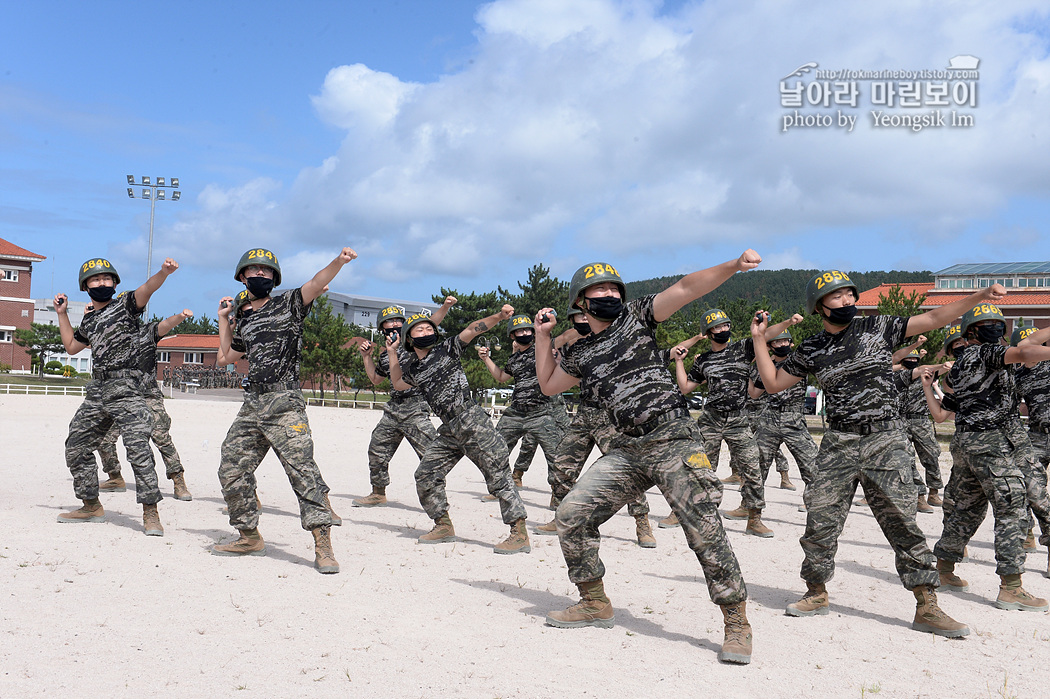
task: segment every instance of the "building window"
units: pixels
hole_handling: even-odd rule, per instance
[[[13,342],[13,333],[9,330],[0,330],[0,342],[5,343],[9,343]]]
[[[186,352],[184,355],[184,364],[203,364],[203,353]]]
[[[966,279],[962,281],[964,282],[964,288],[970,289],[973,288],[973,279]]]
[[[171,355],[170,351],[159,351],[157,357],[158,363],[170,363],[171,359]]]
[[[17,282],[19,278],[19,274],[18,270],[4,269],[0,275],[0,280],[8,281]]]
[[[1011,279],[1006,279],[1004,282],[1004,286],[1008,288],[1012,288],[1014,286],[1013,281],[1014,283],[1014,279],[1010,278]]]

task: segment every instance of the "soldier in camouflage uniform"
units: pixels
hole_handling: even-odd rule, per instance
[[[488,415],[472,398],[467,378],[460,361],[463,350],[475,337],[514,315],[512,306],[504,305],[501,312],[475,322],[457,335],[442,340],[433,321],[427,316],[417,314],[410,317],[402,328],[400,336],[391,336],[387,341],[391,384],[397,391],[419,387],[433,412],[442,420],[437,437],[427,449],[415,474],[417,490],[422,506],[435,525],[431,531],[419,537],[419,543],[433,544],[456,540],[445,491],[446,476],[465,455],[473,461],[484,475],[488,492],[499,500],[503,522],[510,525],[510,537],[495,546],[494,551],[501,554],[528,553],[531,548],[525,525],[526,510],[512,481],[506,442],[494,428]],[[408,351],[399,356],[396,351],[402,341]]]
[[[954,566],[963,558],[963,550],[984,519],[990,503],[995,523],[996,572],[1002,580],[995,605],[1002,609],[1047,611],[1050,607],[1045,599],[1034,597],[1020,585],[1025,562],[1024,548],[1027,494],[1025,473],[1031,470],[1031,446],[1015,412],[1013,380],[1006,365],[1050,360],[1050,348],[1030,345],[1009,348],[1002,342],[1006,324],[1000,310],[990,302],[977,305],[964,315],[960,331],[967,344],[958,353],[946,380],[953,390],[938,404],[932,392],[933,374],[927,371],[922,378],[928,406],[937,422],[954,417],[956,428],[950,447],[955,464],[954,507],[945,519],[942,536],[934,548],[942,585],[961,590],[969,589],[967,583],[954,574]],[[1049,507],[1044,483],[1039,505],[1045,510]],[[1044,529],[1041,544],[1050,543],[1050,533]],[[1050,329],[1043,336],[1050,337]]]
[[[767,406],[769,396],[762,387],[756,364],[753,361],[749,368],[749,377],[744,412],[752,431],[757,438],[762,423],[767,417]],[[781,478],[780,489],[795,491],[796,487],[789,479],[789,464],[783,448],[777,448],[773,455],[775,469]],[[768,464],[766,470],[761,474],[764,483],[768,473]],[[780,335],[791,336],[786,331]],[[717,472],[717,463],[712,462],[715,467]],[[760,448],[760,465],[761,463],[761,446]],[[801,391],[805,392],[805,386]]]
[[[776,394],[815,374],[825,393],[828,427],[819,447],[814,478],[804,493],[808,521],[801,542],[805,557],[800,574],[809,587],[805,597],[787,607],[788,616],[810,616],[829,613],[826,582],[833,577],[836,547],[857,488],[860,484],[875,517],[895,553],[897,573],[905,587],[913,591],[917,604],[912,629],[950,637],[966,635],[970,629],[947,616],[937,604],[935,589],[939,578],[923,533],[915,521],[916,493],[910,477],[914,461],[898,411],[892,373],[892,351],[908,337],[943,325],[978,300],[1004,295],[1004,288],[996,284],[972,296],[909,318],[879,315],[855,318],[857,288],[847,275],[837,270],[817,274],[806,287],[806,312],[820,314],[824,329],[805,340],[777,367],[766,352],[765,321],[758,318],[751,324],[759,368],[766,391]]]
[[[220,344],[218,364],[232,363],[246,355],[249,361],[249,383],[245,389],[244,402],[222,445],[219,478],[231,525],[240,535],[236,542],[212,546],[213,554],[229,556],[262,555],[266,548],[258,529],[259,513],[254,472],[271,447],[283,466],[299,502],[301,526],[312,533],[315,546],[315,568],[324,575],[340,572],[332,548],[330,532],[333,519],[327,486],[313,457],[313,443],[299,378],[304,323],[313,302],[346,264],[358,257],[354,250],[345,246],[338,256],[304,285],[273,298],[270,293],[281,282],[281,270],[276,256],[266,249],[252,249],[242,255],[233,278],[244,283],[251,296],[252,313],[244,313],[233,332],[228,315],[235,310],[233,297],[224,298],[218,312]]]
[[[1033,450],[1033,459],[1030,473],[1026,474],[1029,508],[1028,535],[1025,548],[1034,548],[1034,536],[1032,520],[1033,499],[1037,501],[1034,508],[1038,507],[1039,492],[1047,488],[1047,467],[1050,462],[1050,360],[1017,366],[1015,370],[1016,386],[1027,407],[1028,415],[1028,434]],[[1023,326],[1014,330],[1011,337],[1012,347],[1027,344],[1045,344],[1045,331],[1039,331],[1033,326]],[[1050,578],[1050,554],[1045,575]],[[1045,533],[1045,523],[1040,520],[1041,529]]]
[[[918,370],[921,359],[926,355],[925,350],[912,349],[900,362],[901,370],[894,372],[898,382],[898,410],[904,421],[908,438],[925,472],[925,483],[913,461],[913,478],[917,491],[917,512],[932,513],[932,506],[943,505],[943,499],[937,494],[944,487],[940,472],[939,457],[941,452],[927,407]],[[943,365],[928,365],[931,371],[939,371],[944,369]],[[918,344],[925,343],[925,337],[921,336]],[[930,491],[927,499],[927,487]]]
[[[420,459],[430,444],[437,436],[437,432],[430,419],[429,409],[420,389],[414,388],[408,391],[390,390],[388,402],[384,405],[382,417],[372,432],[368,449],[370,480],[372,491],[370,495],[351,501],[355,507],[373,507],[387,504],[386,489],[390,482],[389,463],[401,442],[406,439]],[[389,361],[385,345],[380,351],[378,364],[373,358],[372,351],[374,344],[363,340],[358,347],[362,357],[366,373],[372,383],[377,386],[389,378]],[[399,333],[405,320],[404,309],[397,306],[390,306],[381,310],[378,326],[384,337]],[[456,299],[449,296],[431,319],[439,325]]]
[[[759,418],[756,436],[760,457],[760,472],[763,482],[767,476],[773,455],[780,455],[781,444],[786,444],[797,464],[803,481],[807,487],[812,483],[818,449],[809,432],[803,411],[807,385],[805,381],[800,381],[787,389],[773,394],[766,393],[760,377],[753,377],[749,391],[753,395],[759,392],[766,397],[765,411]],[[785,330],[769,342],[774,364],[779,366],[792,351],[792,338]],[[799,507],[799,511],[805,511],[805,504]]]
[[[499,368],[491,358],[488,346],[477,347],[478,354],[493,378],[499,383],[514,382],[510,403],[501,415],[496,428],[506,441],[509,450],[526,435],[531,435],[543,450],[548,466],[548,477],[554,466],[554,457],[565,430],[565,421],[558,416],[558,411],[565,415],[564,404],[555,404],[554,398],[546,396],[540,391],[535,370],[534,325],[528,316],[519,314],[510,319],[508,335],[512,343],[512,351],[505,367]],[[524,462],[522,470],[512,471],[512,479],[519,488],[528,464]]]
[[[144,533],[149,536],[164,536],[156,504],[161,500],[153,454],[148,441],[153,427],[153,417],[142,393],[143,376],[135,346],[140,327],[140,317],[151,296],[179,266],[173,259],[167,257],[160,270],[132,293],[118,299],[112,299],[120,277],[109,261],[102,259],[89,260],[82,265],[79,276],[80,288],[91,296],[95,310],[85,316],[79,328],[74,331],[68,319],[65,293],[54,298],[63,345],[71,356],[91,346],[93,357],[93,380],[87,387],[85,399],[71,421],[65,446],[66,462],[73,476],[75,495],[85,503],[77,510],[59,515],[59,522],[95,522],[104,519],[104,510],[98,498],[99,488],[97,466],[92,454],[114,422],[119,425],[136,481],[136,500],[143,505]]]
[[[684,365],[684,358],[691,343],[682,343],[671,352],[675,363],[677,383],[682,393],[687,395],[704,382],[708,384],[708,397],[698,421],[709,461],[716,463],[723,439],[729,447],[732,471],[741,478],[741,505],[736,509],[722,512],[723,518],[748,521],[744,533],[764,538],[773,538],[773,532],[762,522],[761,513],[764,508],[764,481],[759,472],[759,451],[748,420],[743,411],[746,400],[750,366],[755,357],[754,345],[750,337],[732,343],[730,318],[720,309],[710,309],[704,313],[700,334],[693,341],[706,337],[711,343],[711,349],[698,355],[687,375]],[[767,331],[770,339],[803,318],[797,314],[790,319],[769,327]],[[661,522],[662,526],[677,524],[673,520]]]
[[[185,484],[184,471],[180,458],[170,436],[171,419],[164,406],[164,397],[157,384],[156,377],[156,351],[159,340],[183,321],[193,316],[193,312],[186,308],[182,313],[176,314],[163,320],[144,324],[136,338],[143,378],[142,390],[154,418],[153,429],[149,436],[160,452],[165,464],[167,478],[173,482],[174,499],[192,501],[192,495]],[[115,422],[103,439],[98,449],[103,461],[103,468],[109,478],[98,488],[104,492],[125,492],[126,484],[121,474],[119,461],[117,457],[115,443],[120,434],[119,425]]]
[[[555,455],[553,468],[549,471],[548,480],[552,490],[551,508],[556,509],[575,484],[592,449],[596,446],[603,456],[613,449],[612,444],[617,434],[608,411],[601,407],[592,382],[582,379],[579,385],[580,401],[576,414],[563,437]],[[628,512],[636,521],[636,541],[641,548],[655,548],[657,543],[652,531],[649,515],[650,510],[646,495],[642,492],[627,504]],[[556,361],[570,353],[575,340],[590,333],[590,328],[581,309],[570,306],[568,316],[574,325],[574,336],[556,352]],[[555,517],[551,522],[535,528],[536,533],[557,535],[557,521]],[[669,362],[669,352],[661,350],[664,365]]]
[[[746,615],[747,589],[717,510],[723,487],[712,469],[697,425],[691,420],[685,399],[672,381],[655,336],[656,327],[683,306],[712,291],[734,273],[755,267],[762,259],[750,249],[738,259],[687,275],[661,293],[624,303],[626,287],[614,267],[603,263],[586,264],[573,275],[569,291],[570,302],[582,310],[592,332],[579,340],[558,365],[549,351],[537,352],[537,372],[542,390],[552,396],[586,380],[600,407],[608,411],[617,432],[612,451],[601,457],[582,475],[557,509],[556,523],[570,579],[580,589],[582,601],[564,610],[550,612],[545,622],[556,627],[613,626],[614,612],[603,586],[604,566],[599,556],[599,527],[625,504],[656,484],[681,522],[688,543],[700,562],[711,599],[722,608],[725,632],[719,659],[727,663],[750,663],[753,636]],[[552,311],[544,308],[535,321],[539,348],[550,348],[553,322],[539,317]]]

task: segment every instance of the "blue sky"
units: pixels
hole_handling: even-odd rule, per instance
[[[513,286],[538,261],[564,280],[587,261],[611,261],[629,280],[684,273],[729,259],[751,246],[763,254],[766,268],[939,269],[959,262],[1046,260],[1050,208],[1048,11],[1043,1],[1002,3],[653,1],[563,0],[308,2],[71,3],[46,1],[6,5],[0,36],[0,236],[47,257],[34,274],[34,296],[76,292],[76,268],[88,257],[108,256],[130,287],[144,279],[150,203],[126,198],[126,174],[181,178],[182,200],[156,203],[154,270],[167,254],[182,264],[150,308],[165,314],[186,307],[214,318],[218,297],[239,290],[231,275],[241,252],[251,247],[269,247],[281,258],[286,286],[300,284],[348,244],[361,254],[331,285],[337,291],[424,301],[444,286],[467,292]],[[817,62],[822,70],[942,69],[958,54],[980,57],[977,103],[970,128],[875,128],[870,113],[925,114],[929,109],[889,109],[864,103],[842,110],[858,120],[852,133],[836,127],[784,129],[779,82],[804,63]],[[801,112],[837,114],[835,105]]]

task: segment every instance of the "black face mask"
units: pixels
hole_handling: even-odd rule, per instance
[[[100,286],[98,287],[88,288],[88,293],[91,299],[97,302],[106,302],[112,299],[115,292],[115,287],[111,286]]]
[[[585,336],[591,333],[591,329],[589,323],[585,322],[582,323],[578,322],[573,322],[573,326],[576,332],[581,336]]]
[[[245,283],[248,290],[254,298],[259,299],[264,298],[269,296],[274,287],[274,280],[263,277],[250,277],[246,279]]]
[[[599,320],[608,322],[617,319],[623,308],[623,303],[621,299],[614,297],[595,297],[586,299],[587,308],[589,313]]]
[[[521,345],[526,346],[530,345],[534,339],[534,333],[527,333],[527,334],[515,336],[514,341]]]
[[[951,349],[950,352],[955,359],[959,359],[960,355],[962,354],[966,347],[966,345],[960,345],[962,346],[957,346]]]
[[[240,316],[242,320],[246,320],[255,312],[254,309],[249,307],[241,312]]]
[[[731,330],[726,330],[719,332],[711,333],[711,338],[713,342],[720,344],[726,344],[730,340],[731,334]]]
[[[439,342],[440,338],[436,333],[434,334],[411,338],[413,346],[417,348],[424,349],[431,347]]]
[[[904,368],[909,370],[913,370],[919,366],[919,360],[915,359],[909,360],[903,360],[901,363]]]
[[[844,326],[848,325],[856,315],[858,310],[856,306],[851,305],[833,309],[824,308],[827,313],[826,319],[832,324],[838,326]]]
[[[788,356],[792,349],[790,345],[785,345],[772,348],[772,351],[775,356],[783,358]]]
[[[989,325],[981,326],[977,326],[976,331],[977,339],[982,343],[998,343],[1001,339],[1005,331],[1005,324],[998,322]]]

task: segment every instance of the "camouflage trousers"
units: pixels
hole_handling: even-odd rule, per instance
[[[803,499],[807,509],[806,531],[800,541],[804,554],[801,576],[807,583],[824,584],[833,577],[838,543],[858,485],[862,488],[871,510],[894,552],[896,569],[904,587],[911,589],[923,585],[938,585],[938,575],[924,534],[916,522],[917,493],[911,479],[914,457],[902,424],[895,421],[889,429],[864,435],[832,429],[826,430],[818,451],[813,481],[806,488]]]
[[[700,562],[711,599],[718,605],[733,604],[747,599],[747,592],[737,559],[730,545],[717,510],[722,494],[722,486],[705,453],[698,429],[689,417],[669,420],[647,435],[635,438],[620,435],[614,449],[596,461],[580,478],[558,507],[556,521],[562,552],[568,567],[569,580],[576,584],[604,578],[605,567],[599,556],[600,535],[599,528],[627,503],[654,485],[658,487],[681,523],[688,544]]]
[[[331,514],[325,502],[329,490],[314,459],[314,447],[303,396],[299,390],[284,389],[266,393],[244,392],[244,402],[228,432],[221,448],[221,460],[218,475],[231,526],[241,531],[258,528],[259,518],[255,472],[271,447],[285,471],[299,504],[302,528],[310,530],[331,524]]]
[[[488,415],[480,406],[474,405],[438,428],[437,437],[427,449],[415,473],[417,493],[422,507],[433,521],[447,513],[449,506],[446,495],[446,476],[464,456],[475,462],[485,479],[488,492],[499,500],[503,523],[509,524],[526,517],[525,507],[512,480],[509,462],[509,453],[505,440],[494,428]]]
[[[748,423],[757,440],[759,431],[760,423],[766,413],[765,409],[758,411],[749,411],[747,414]],[[775,470],[779,473],[785,474],[789,472],[789,463],[783,449],[778,448],[774,454]],[[712,461],[712,467],[717,471],[718,465],[718,461]],[[768,464],[764,473],[763,482],[768,474]]]
[[[994,519],[994,539],[997,575],[1023,574],[1025,561],[1023,545],[1026,533],[1026,485],[1020,461],[1027,459],[1025,449],[998,429],[978,432],[956,432],[950,446],[954,462],[952,473],[953,508],[945,514],[942,535],[934,549],[937,558],[954,562],[962,561],[964,549],[985,518],[990,503]]]
[[[99,490],[98,469],[93,453],[99,446],[107,433],[115,424],[123,436],[129,460],[136,481],[136,501],[141,504],[155,504],[161,500],[154,457],[148,441],[153,427],[153,416],[142,393],[139,381],[134,378],[114,378],[93,381],[88,384],[85,399],[71,420],[65,446],[66,463],[73,477],[75,496],[82,500],[98,499]]]
[[[730,453],[730,466],[734,474],[738,474],[742,481],[740,489],[743,508],[764,510],[764,484],[759,471],[759,453],[754,434],[745,416],[724,416],[716,411],[706,409],[701,412],[697,421],[702,437],[708,459],[712,464],[717,463],[722,441],[726,440]]]
[[[509,408],[504,411],[495,428],[504,437],[509,451],[521,439],[528,435],[543,449],[549,472],[553,468],[554,456],[565,430],[565,421],[559,421],[555,410],[557,409],[564,413],[564,405],[558,406],[550,404],[534,408],[527,412]],[[527,462],[523,457],[524,445],[515,464],[515,470],[527,471],[535,454],[534,446]]]
[[[553,500],[557,507],[575,485],[586,461],[593,448],[597,446],[603,456],[612,450],[612,442],[617,433],[606,410],[595,406],[581,405],[562,439],[554,460],[554,467],[548,471],[548,481],[551,487]],[[629,514],[634,517],[648,515],[650,509],[645,495],[642,491],[637,497],[629,501],[627,505]]]
[[[759,453],[759,465],[762,482],[768,477],[770,464],[774,457],[780,458],[782,443],[787,446],[795,460],[804,483],[808,485],[813,481],[817,447],[809,432],[804,416],[801,412],[789,412],[767,411],[759,421],[756,436]]]
[[[166,475],[169,479],[176,475],[184,472],[179,455],[170,436],[171,419],[165,408],[163,395],[158,391],[146,393],[145,400],[153,416],[153,428],[150,434],[150,439],[157,447],[165,464]],[[114,423],[101,442],[98,449],[103,465],[103,471],[111,477],[119,476],[122,471],[116,449],[116,442],[120,434],[119,424]]]
[[[420,459],[427,448],[438,436],[429,416],[429,407],[423,398],[419,396],[388,402],[384,408],[382,417],[372,432],[368,450],[370,481],[373,488],[385,488],[390,484],[389,463],[402,441],[406,439]]]
[[[534,459],[536,452],[539,447],[539,442],[535,434],[528,432],[521,436],[520,447],[513,466],[514,471],[526,472]],[[563,432],[567,430],[572,419],[566,411],[564,400],[557,396],[552,402],[552,413]],[[551,470],[548,466],[548,476]],[[508,447],[513,449],[513,444]]]
[[[925,483],[913,463],[913,481],[916,485],[918,494],[926,494],[927,488],[940,491],[944,486],[940,471],[939,458],[941,450],[937,440],[933,424],[927,415],[919,417],[905,417],[905,424],[907,435],[925,472]]]

